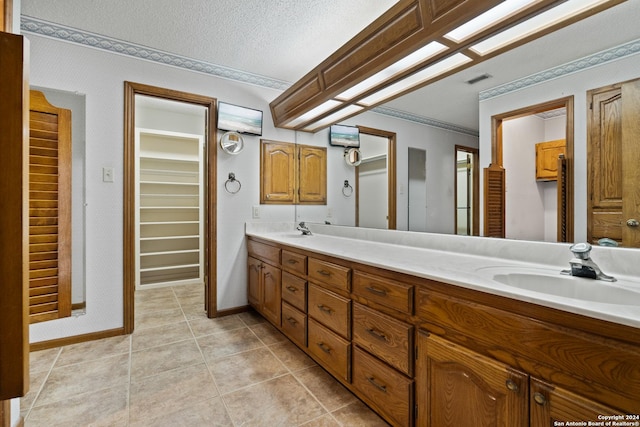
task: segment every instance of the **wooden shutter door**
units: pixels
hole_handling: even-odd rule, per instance
[[[506,175],[505,170],[502,166],[491,164],[489,167],[484,169],[485,194],[484,236],[489,237],[496,237],[505,238],[505,179]]]
[[[55,107],[48,102],[42,92],[31,91],[30,96],[29,189],[29,310],[31,323],[71,316],[71,111]]]

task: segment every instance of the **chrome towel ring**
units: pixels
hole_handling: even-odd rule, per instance
[[[241,184],[239,180],[237,180],[234,173],[230,172],[228,176],[228,180],[226,181],[224,185],[225,191],[229,193],[230,194],[235,194],[239,192],[241,188]],[[237,187],[235,190],[232,188]]]
[[[342,194],[346,197],[350,197],[353,193],[353,187],[349,184],[348,180],[344,180],[344,185],[342,189]]]

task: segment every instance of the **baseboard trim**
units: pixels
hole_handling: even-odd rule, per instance
[[[217,313],[216,317],[222,317],[241,313],[246,312],[250,310],[250,306],[246,304],[246,306],[235,307],[230,309],[218,310]]]
[[[105,338],[117,336],[125,334],[124,328],[113,329],[85,334],[44,341],[29,344],[31,352],[63,346],[85,342]]]

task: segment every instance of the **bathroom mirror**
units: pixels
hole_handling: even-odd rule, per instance
[[[36,86],[31,86],[30,89],[40,91],[44,94],[49,102],[57,107],[71,110],[72,122],[72,143],[71,212],[71,240],[71,287],[72,291],[71,300],[73,316],[80,314],[86,311],[85,250],[86,241],[85,236],[85,218],[86,208],[85,185],[86,121],[86,96],[80,93]]]
[[[344,157],[346,164],[350,166],[358,166],[361,164],[362,160],[362,156],[360,150],[357,148],[350,148],[346,150],[345,149]]]

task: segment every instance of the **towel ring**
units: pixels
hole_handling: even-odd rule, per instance
[[[235,194],[239,192],[241,188],[241,184],[240,181],[235,178],[235,175],[232,171],[228,176],[228,180],[226,181],[224,185],[225,191],[231,194]],[[233,183],[237,183],[237,189],[233,190],[230,189],[230,184],[235,184]]]
[[[349,184],[348,180],[344,180],[344,185],[342,189],[342,192],[345,197],[350,197],[353,193],[353,187]]]

